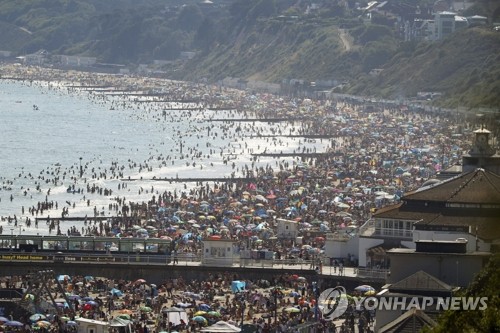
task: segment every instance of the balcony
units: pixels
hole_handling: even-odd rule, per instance
[[[380,226],[380,223],[376,223],[376,220],[370,218],[364,225],[360,227],[359,233],[361,237],[374,237],[391,238],[395,238],[412,240],[413,234],[413,230],[396,228],[384,228]]]

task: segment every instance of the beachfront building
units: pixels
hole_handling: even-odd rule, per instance
[[[401,203],[385,207],[378,210],[359,230],[358,250],[359,262],[359,266],[370,268],[387,268],[389,265],[386,254],[386,251],[393,248],[412,248],[415,246],[413,242],[413,224],[421,219],[415,214],[396,214],[406,203],[407,198],[403,197]]]
[[[361,228],[359,241],[360,265],[371,266],[373,261],[393,264],[386,252],[392,248],[402,248],[397,253],[411,253],[417,249],[419,242],[426,241],[454,241],[458,239],[465,240],[465,253],[484,252],[489,253],[496,242],[500,241],[500,228],[498,228],[500,212],[500,176],[490,171],[479,168],[478,169],[439,183],[432,183],[404,196],[399,204],[382,208]],[[378,254],[373,250],[378,247],[380,249]],[[437,278],[444,278],[438,274]]]
[[[459,238],[467,239],[467,251],[489,252],[491,243],[494,239],[488,238],[495,233],[484,234],[479,238],[474,232],[476,223],[486,217],[482,216],[488,211],[483,208],[494,209],[487,214],[495,214],[500,217],[500,212],[495,211],[500,203],[498,191],[500,187],[491,185],[497,183],[500,173],[500,157],[492,146],[490,136],[491,132],[482,128],[475,131],[472,149],[463,157],[460,171],[448,172],[449,177],[427,180],[420,189],[408,193],[403,196],[400,203],[379,209],[372,216],[360,229],[358,242],[359,266],[364,267],[387,267],[391,264],[387,254],[387,250],[398,248],[416,250],[416,242],[423,240],[431,240],[454,241]],[[484,223],[488,224],[495,223],[490,216],[490,220],[486,219]],[[344,238],[345,245],[354,241]]]
[[[418,243],[424,240],[435,241],[454,241],[458,239],[466,240],[465,250],[468,254],[476,251],[489,253],[494,242],[500,240],[500,232],[498,226],[500,222],[500,176],[490,171],[479,168],[475,170],[444,181],[430,184],[403,196],[399,204],[385,207],[379,210],[360,228],[359,237],[359,258],[360,266],[372,268],[374,264],[379,267],[394,266],[387,254],[387,250],[400,247],[400,252],[409,253],[416,250]]]
[[[344,258],[355,259],[349,261],[355,262],[357,258],[356,254],[358,253],[359,243],[359,237],[356,235],[354,230],[344,229],[344,230],[333,232],[335,233],[327,233],[326,236],[324,250],[325,250],[324,255],[325,258],[329,258],[331,263],[334,261],[330,259],[332,259],[340,260]]]
[[[239,254],[236,247],[236,242],[230,239],[226,239],[215,236],[202,240],[203,245],[202,256],[202,265],[209,266],[231,266],[239,260]]]
[[[387,253],[391,266],[390,280],[396,280],[418,270],[424,270],[447,283],[462,286],[468,285],[490,257],[492,252],[497,252],[500,242],[500,175],[480,168],[470,172],[422,190],[417,191],[408,195],[412,207],[399,207],[392,213],[404,216],[413,212],[419,215],[420,220],[414,224],[413,240],[416,246],[412,249],[391,249]]]
[[[299,223],[296,221],[284,219],[277,219],[277,228],[276,237],[279,239],[284,239],[295,240],[296,238],[299,234]]]
[[[491,256],[491,252],[483,251],[467,251],[467,240],[458,238],[459,239],[451,241],[433,240],[424,240],[416,242],[416,249],[393,249],[386,251],[391,264],[391,274],[387,276],[386,282],[390,283],[396,281],[421,270],[438,278],[444,282],[453,286],[464,287],[468,286],[473,280],[475,276],[485,265]]]

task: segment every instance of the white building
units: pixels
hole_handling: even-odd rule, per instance
[[[456,13],[445,11],[435,13],[434,26],[434,37],[438,40],[443,38],[451,34],[455,31],[455,19]]]
[[[207,239],[203,240],[202,265],[209,266],[231,266],[235,263],[239,261],[239,255],[235,246],[236,242],[230,239],[214,238],[212,239]]]
[[[277,219],[277,230],[276,237],[279,239],[296,239],[299,233],[299,225],[297,221],[282,219]]]

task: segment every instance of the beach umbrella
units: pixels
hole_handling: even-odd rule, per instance
[[[220,312],[216,311],[209,311],[207,314],[214,317],[221,317],[221,316]]]
[[[6,322],[5,321],[4,326],[13,327],[20,327],[24,326],[24,324],[18,321],[12,320],[10,320]]]
[[[43,320],[47,318],[44,314],[39,313],[35,313],[37,314],[34,314],[29,317],[30,321],[35,322],[41,320]]]
[[[65,280],[69,280],[71,279],[69,275],[58,275],[57,278],[57,280],[61,282]]]
[[[84,304],[82,308],[83,311],[90,311],[92,309],[92,305],[88,304]]]
[[[198,311],[194,313],[194,316],[203,316],[207,314],[207,312],[205,311]]]
[[[164,308],[162,309],[162,313],[181,312],[185,313],[186,312],[183,308],[177,307],[171,307],[169,308]]]
[[[130,320],[130,318],[131,318],[129,314],[120,314],[116,317],[128,320]]]
[[[212,332],[217,333],[215,332],[226,333],[234,333],[240,332],[243,330],[242,329],[234,325],[224,321],[218,321],[218,322],[212,325],[207,327],[200,330],[202,332]]]
[[[196,316],[192,318],[193,321],[198,322],[207,323],[207,319],[202,316]]]
[[[298,308],[294,307],[287,307],[289,308],[285,308],[284,311],[288,313],[298,313],[302,311]]]
[[[140,311],[144,313],[148,313],[152,311],[152,308],[150,307],[144,306],[140,308]]]
[[[121,314],[125,314],[129,315],[133,314],[133,311],[129,309],[124,309],[117,311]]]
[[[199,310],[204,311],[210,311],[211,309],[211,307],[207,304],[203,303],[198,306]]]
[[[176,306],[180,307],[181,308],[187,308],[192,306],[192,304],[188,303],[179,302],[175,304],[177,305]]]
[[[51,323],[49,321],[41,320],[34,323],[34,326],[41,328],[47,328],[51,326]]]
[[[355,288],[353,289],[358,292],[365,293],[369,291],[374,291],[376,290],[372,287],[368,285],[361,285]]]
[[[85,304],[85,305],[96,306],[99,304],[95,301],[91,300],[92,301],[87,301]]]
[[[78,325],[77,322],[73,321],[69,320],[71,321],[66,322],[66,325],[69,326],[76,326]]]
[[[138,279],[133,283],[136,284],[142,284],[146,283],[146,280],[142,279]]]

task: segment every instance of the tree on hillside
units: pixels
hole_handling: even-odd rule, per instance
[[[438,326],[431,330],[432,333],[463,332],[500,332],[500,294],[498,289],[500,285],[500,255],[495,255],[476,277],[466,290],[459,296],[466,297],[487,297],[487,308],[483,310],[467,310],[457,311],[447,310],[439,319]]]

